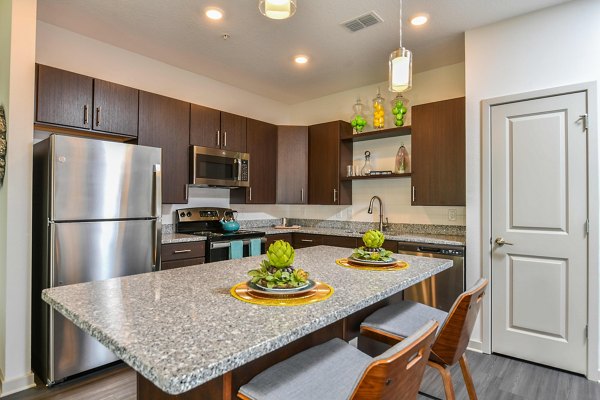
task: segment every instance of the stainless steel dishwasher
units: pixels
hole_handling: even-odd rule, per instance
[[[407,242],[398,242],[398,253],[403,254],[452,260],[453,266],[446,270],[408,288],[404,290],[404,299],[422,303],[448,312],[456,299],[465,289],[465,246],[423,244]]]

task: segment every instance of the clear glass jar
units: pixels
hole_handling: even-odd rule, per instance
[[[384,128],[385,116],[384,103],[385,99],[381,95],[379,88],[376,96],[373,100],[373,128],[380,129]]]
[[[395,161],[395,168],[394,172],[399,174],[408,173],[410,169],[409,162],[409,156],[408,152],[403,143],[402,143],[397,153]]]
[[[363,105],[361,102],[360,98],[357,98],[357,102],[354,104],[353,109],[354,112],[353,117],[351,124],[354,130],[354,135],[362,132],[365,126],[367,121],[364,117],[363,110]]]
[[[365,151],[365,161],[364,165],[361,170],[361,175],[363,176],[367,176],[371,174],[372,168],[370,158],[371,154],[370,151]]]
[[[392,112],[395,118],[394,121],[394,125],[398,127],[403,126],[405,122],[405,116],[408,110],[408,106],[409,100],[404,97],[400,94],[396,94],[398,95],[392,100],[391,104],[392,108]]]

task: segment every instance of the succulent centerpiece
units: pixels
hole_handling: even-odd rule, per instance
[[[295,252],[293,248],[288,242],[282,240],[278,240],[269,246],[267,253],[267,259],[262,261],[259,269],[250,270],[248,273],[251,277],[251,282],[258,285],[271,289],[276,288],[276,289],[295,288],[306,286],[308,283],[308,272],[293,267]]]
[[[392,252],[381,247],[386,239],[383,233],[378,230],[369,230],[362,237],[364,245],[354,249],[353,251],[352,258],[359,260],[372,261],[388,261],[392,260],[391,256]]]

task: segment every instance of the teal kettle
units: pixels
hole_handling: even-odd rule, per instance
[[[224,212],[224,216],[223,217],[220,221],[222,228],[225,232],[234,232],[239,230],[240,226],[238,222],[236,221],[236,217],[237,211],[233,210],[228,210]]]

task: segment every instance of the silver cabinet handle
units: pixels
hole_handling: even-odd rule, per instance
[[[100,124],[100,118],[101,108],[99,105],[96,109],[96,126],[99,126]]]
[[[249,201],[252,201],[252,188],[250,185],[249,190]]]
[[[217,130],[216,135],[216,145],[219,146],[220,146],[220,130]]]
[[[84,125],[87,125],[88,123],[88,105],[86,105],[88,104],[84,105]]]
[[[223,144],[224,149],[226,146],[227,148],[227,133],[228,132],[224,131]]]
[[[304,203],[304,190],[302,187],[301,192],[301,203]]]
[[[412,186],[412,202],[415,202],[415,186]]]
[[[314,241],[311,239],[301,239],[301,242],[308,242],[312,243]]]
[[[191,249],[186,249],[182,250],[176,250],[172,252],[175,254],[177,254],[188,253],[192,251]]]
[[[333,203],[336,203],[337,201],[337,189],[333,189]]]
[[[499,237],[495,239],[495,243],[499,245],[499,246],[508,245],[515,245],[512,243],[506,242],[504,238],[500,237]]]

